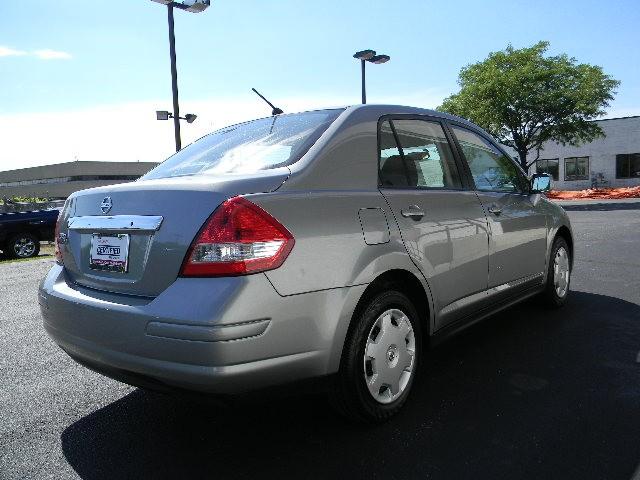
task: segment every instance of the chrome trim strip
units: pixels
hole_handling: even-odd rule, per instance
[[[117,215],[118,216],[85,216],[73,217],[68,220],[68,227],[70,230],[85,231],[158,231],[163,220],[162,216]]]
[[[482,299],[486,299],[504,291],[522,285],[526,283],[533,282],[537,279],[542,279],[544,275],[544,272],[530,275],[499,285],[490,288],[457,300],[453,302],[441,309],[440,314],[448,314],[472,304]]]
[[[511,288],[516,287],[529,282],[533,282],[535,280],[544,276],[544,272],[539,272],[541,273],[534,274],[520,278],[494,288],[502,287],[501,290],[503,290],[507,288]]]

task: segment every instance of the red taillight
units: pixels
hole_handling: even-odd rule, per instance
[[[54,237],[55,251],[54,256],[55,254],[55,260],[59,265],[63,265],[63,258],[59,243],[60,241],[60,230],[62,214],[64,212],[60,211],[58,218],[56,222]]]
[[[242,275],[275,269],[281,266],[293,247],[294,239],[291,233],[274,218],[260,207],[242,197],[232,197],[217,208],[197,235],[188,252],[181,270],[181,276],[227,276]]]

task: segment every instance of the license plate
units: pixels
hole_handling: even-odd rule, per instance
[[[126,273],[128,268],[129,234],[106,235],[98,234],[92,234],[89,264],[91,269],[122,273]]]

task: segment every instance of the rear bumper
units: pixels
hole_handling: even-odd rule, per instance
[[[144,386],[143,378],[171,387],[222,394],[235,394],[335,372],[338,367],[345,334],[354,308],[365,286],[343,288],[283,297],[276,292],[264,274],[224,278],[179,278],[158,297],[151,299],[95,291],[70,284],[62,267],[55,265],[42,283],[38,294],[46,331],[61,347],[81,363],[109,376]]]

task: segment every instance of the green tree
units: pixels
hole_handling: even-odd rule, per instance
[[[445,99],[439,109],[468,119],[482,127],[504,144],[515,149],[519,156],[521,165],[528,171],[527,154],[532,151],[537,152],[534,161],[539,158],[543,143],[550,140],[566,145],[577,145],[605,135],[600,127],[591,121],[604,114],[620,82],[605,74],[600,66],[582,64],[564,54],[553,56],[544,56],[550,43],[541,41],[529,48],[515,49],[510,45],[503,51],[493,52],[483,61],[461,68],[458,81],[461,88],[459,92]]]

